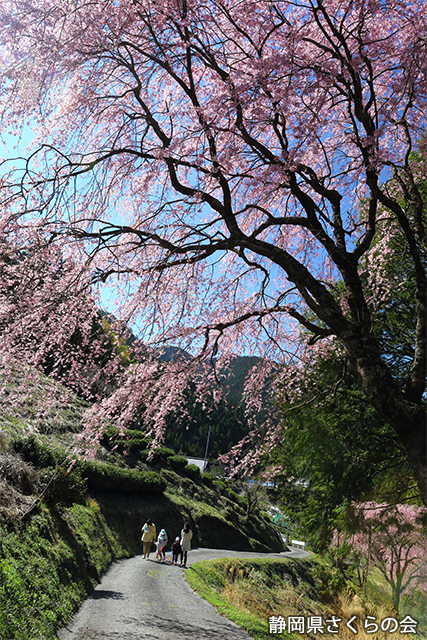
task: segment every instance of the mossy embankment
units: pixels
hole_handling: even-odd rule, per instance
[[[109,528],[96,501],[89,499],[83,504],[75,504],[60,511],[41,505],[26,520],[4,521],[0,523],[0,640],[52,640],[56,637],[55,630],[66,622],[94,586],[114,558],[131,556],[131,551],[115,532]]]

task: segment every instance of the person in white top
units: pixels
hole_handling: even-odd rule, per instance
[[[182,550],[182,561],[180,566],[186,567],[188,551],[191,549],[191,541],[193,534],[189,526],[189,523],[185,523],[181,532],[181,540],[180,542]]]

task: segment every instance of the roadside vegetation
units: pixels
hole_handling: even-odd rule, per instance
[[[186,575],[191,586],[228,618],[238,624],[257,640],[271,639],[269,618],[282,616],[287,622],[288,616],[304,617],[305,622],[311,616],[322,616],[324,624],[322,638],[329,640],[336,638],[347,640],[356,636],[344,625],[353,616],[357,616],[357,638],[361,640],[391,640],[401,640],[416,637],[424,637],[422,630],[420,635],[414,636],[397,631],[391,636],[386,631],[372,634],[373,626],[364,630],[362,621],[371,615],[377,622],[389,617],[395,617],[393,610],[378,591],[373,598],[361,598],[355,589],[345,584],[335,570],[321,558],[314,555],[302,560],[243,559],[226,558],[195,563],[188,570]],[[285,629],[277,634],[289,640],[296,640],[302,637],[314,639],[319,637],[320,632],[290,633]],[[334,616],[339,626],[334,633],[328,633],[326,620],[332,620]]]
[[[129,557],[133,552],[108,525],[96,500],[87,499],[84,504],[75,504],[60,511],[43,505],[27,520],[1,521],[0,526],[1,552],[0,567],[0,638],[7,640],[52,640],[56,638],[55,630],[66,622],[91,591],[112,560],[119,557]]]

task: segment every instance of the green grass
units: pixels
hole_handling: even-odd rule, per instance
[[[343,623],[355,614],[360,621],[370,615],[379,620],[394,615],[390,606],[385,604],[383,595],[372,590],[369,597],[358,594],[347,584],[339,580],[336,572],[324,559],[313,556],[300,560],[291,560],[226,558],[195,563],[188,570],[186,575],[191,587],[217,608],[220,613],[240,626],[257,640],[271,639],[269,616],[282,616],[286,620],[288,616],[322,616],[325,621],[334,615],[342,621],[337,635],[329,633],[326,628],[321,637],[325,640],[352,640],[353,635]],[[420,608],[415,616],[415,609],[410,610],[408,601],[400,619],[409,613],[419,624],[417,637],[426,637]],[[369,640],[374,637],[360,627],[357,636],[361,640]],[[283,631],[280,636],[287,639],[301,640],[301,636]],[[392,636],[398,640],[408,640],[415,636],[397,633]],[[320,635],[306,632],[303,637],[315,640]],[[380,633],[375,640],[386,640],[387,633]],[[412,606],[423,604],[418,600]]]
[[[120,540],[108,526],[96,502],[89,499],[85,505],[75,505],[59,513],[44,507],[27,522],[0,523],[1,544],[0,575],[0,639],[5,640],[54,640],[56,629],[64,624],[93,588],[114,557],[125,557],[131,555],[131,551],[123,546]]]
[[[269,615],[287,615],[277,600],[277,588],[279,584],[282,589],[286,578],[286,569],[294,581],[298,573],[288,560],[272,560],[266,559],[246,560],[235,558],[203,561],[194,564],[187,570],[186,577],[192,588],[220,611],[218,612],[237,624],[257,640],[271,640],[268,619]],[[286,631],[281,633],[281,637],[290,640],[296,640],[300,637]],[[302,594],[306,586],[302,578],[306,571],[301,570]],[[271,604],[266,607],[267,602]]]

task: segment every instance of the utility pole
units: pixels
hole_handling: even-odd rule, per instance
[[[208,435],[207,440],[205,452],[204,461],[203,471],[205,470],[207,463],[207,459],[209,444],[210,437],[211,431],[211,425],[209,425]]]

